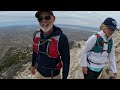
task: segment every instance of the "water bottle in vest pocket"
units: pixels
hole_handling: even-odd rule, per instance
[[[58,47],[58,42],[55,38],[51,38],[51,40],[48,45],[48,56],[52,58],[57,58],[59,56]]]

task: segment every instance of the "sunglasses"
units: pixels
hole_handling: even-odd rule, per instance
[[[116,30],[109,28],[108,29],[114,32]]]
[[[38,18],[38,22],[40,22],[44,20],[42,19],[49,20],[51,19],[51,16],[46,16],[44,17],[40,17]]]

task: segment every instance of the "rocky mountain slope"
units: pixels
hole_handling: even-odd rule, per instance
[[[31,49],[32,41],[32,33],[37,29],[27,26],[29,27],[23,28],[19,28],[20,30],[14,31],[8,32],[10,30],[1,30],[0,33],[0,51],[1,49],[0,56],[0,79],[35,79],[35,77],[31,74],[30,69],[31,63],[32,47]],[[83,75],[81,70],[80,63],[81,50],[88,37],[94,33],[94,32],[81,31],[69,30],[70,31],[65,30],[64,33],[68,36],[69,40],[70,50],[70,69],[68,77],[68,79],[83,79]],[[117,62],[118,74],[117,79],[120,79],[120,46],[119,48],[120,43],[119,39],[120,33],[120,31],[116,31],[114,34],[115,42],[116,54]],[[109,72],[109,67],[107,64],[107,66],[104,70],[102,74],[100,75],[99,79],[108,79],[109,77],[108,70]],[[25,31],[22,30],[24,29]]]
[[[70,64],[71,62],[70,66],[70,70],[69,74],[68,79],[83,79],[83,76],[80,65],[80,60],[81,50],[85,42],[86,41],[81,40],[83,41],[78,41],[74,42],[73,46],[70,51],[70,55],[71,59],[70,62],[71,60]],[[116,79],[120,79],[120,46],[119,48],[120,43],[119,38],[120,40],[119,35],[120,37],[120,31],[117,31],[115,32],[113,37],[115,38],[115,45],[116,51],[115,49],[117,62],[118,75]],[[29,62],[25,65],[24,66],[23,68],[25,69],[21,72],[19,72],[19,74],[15,76],[14,75],[14,79],[35,79],[35,78],[32,74],[31,76],[30,69],[31,62]],[[99,78],[100,79],[109,79],[110,74],[109,71],[110,71],[109,69],[109,65],[107,64],[105,68],[101,74]]]

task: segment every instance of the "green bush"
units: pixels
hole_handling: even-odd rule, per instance
[[[6,54],[3,59],[4,59],[0,66],[0,72],[5,68],[7,68],[13,65],[14,63],[14,65],[19,63],[23,61],[29,57],[31,56],[29,54],[27,57],[27,53],[28,55],[31,51],[30,48],[26,48],[18,49],[17,50],[14,48],[10,48]]]

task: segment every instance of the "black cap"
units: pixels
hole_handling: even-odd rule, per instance
[[[38,18],[41,12],[47,12],[51,15],[54,15],[52,11],[37,11],[35,15],[36,18]]]
[[[115,19],[108,17],[110,18],[106,18],[104,22],[103,23],[103,24],[108,26],[108,28],[109,28],[113,31],[118,30],[117,27],[117,23]]]

